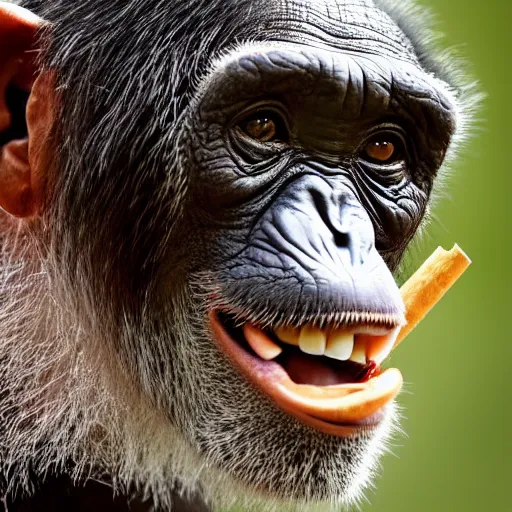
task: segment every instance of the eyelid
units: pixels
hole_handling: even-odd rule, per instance
[[[243,139],[246,144],[252,144],[250,145],[273,147],[274,149],[288,145],[291,139],[291,134],[285,118],[275,109],[261,108],[263,109],[256,110],[243,117],[239,117],[239,120],[232,130],[232,132],[238,133],[238,138]],[[271,140],[265,141],[261,141],[247,133],[243,126],[254,119],[256,119],[261,116],[272,120],[275,126],[275,135]]]
[[[290,128],[290,121],[291,117],[285,107],[280,103],[273,101],[262,101],[252,104],[235,115],[231,121],[230,125],[231,129],[236,127],[246,120],[249,120],[251,116],[253,116],[259,113],[271,113],[275,112],[283,121],[288,133],[291,133]]]

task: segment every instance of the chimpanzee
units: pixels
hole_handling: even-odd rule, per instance
[[[237,502],[242,510],[273,510],[324,503],[325,510],[357,502],[371,479],[376,462],[397,423],[395,399],[403,383],[399,370],[381,368],[404,321],[404,306],[393,276],[408,245],[423,224],[439,177],[471,117],[472,92],[461,81],[457,63],[429,49],[425,16],[403,1],[369,0],[25,0],[24,8],[0,2],[0,443],[0,493],[8,510],[217,510]]]

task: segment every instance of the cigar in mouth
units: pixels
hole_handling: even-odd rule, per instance
[[[406,317],[407,323],[401,330],[395,342],[394,347],[398,346],[421,321],[461,276],[472,262],[456,243],[452,250],[446,251],[440,246],[434,252],[402,287],[400,291],[406,308]]]

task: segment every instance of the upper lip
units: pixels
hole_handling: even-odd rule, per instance
[[[400,391],[402,384],[402,374],[396,369],[381,371],[379,364],[390,354],[401,325],[378,329],[368,324],[353,324],[345,329],[347,333],[367,333],[356,335],[356,346],[366,343],[366,360],[371,364],[372,374],[366,376],[366,380],[330,385],[318,385],[294,382],[283,366],[274,360],[280,350],[278,338],[269,335],[251,323],[244,324],[244,334],[249,346],[245,348],[235,340],[219,318],[217,311],[211,311],[209,317],[214,337],[222,350],[228,355],[235,365],[250,382],[265,393],[283,410],[309,425],[323,432],[340,436],[350,435],[359,428],[377,425],[382,417],[382,410]],[[302,350],[308,350],[301,339]],[[313,352],[315,352],[315,340],[313,335]],[[346,359],[346,354],[340,358]]]

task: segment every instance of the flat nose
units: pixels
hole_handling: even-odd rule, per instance
[[[374,231],[367,215],[351,190],[346,187],[342,189],[333,189],[324,181],[320,179],[311,179],[306,187],[304,200],[308,201],[307,194],[309,193],[313,202],[313,211],[317,211],[323,223],[329,230],[332,236],[332,242],[338,251],[348,251],[352,267],[362,266],[374,242]]]
[[[264,297],[265,310],[291,318],[294,314],[299,319],[322,312],[326,314],[336,314],[342,311],[370,312],[388,315],[401,315],[401,301],[393,277],[375,247],[373,223],[349,184],[337,178],[332,180],[318,175],[309,174],[300,176],[288,183],[254,226],[241,251],[237,253],[236,261],[231,264],[227,279],[229,296],[245,303],[258,305],[262,303],[257,291]]]
[[[308,175],[302,177],[290,184],[284,195],[287,199],[284,204],[278,204],[275,213],[278,226],[285,225],[297,248],[306,254],[320,253],[324,256],[319,260],[332,265],[339,270],[342,265],[354,268],[363,266],[374,244],[374,232],[372,223],[363,207],[349,186],[337,183],[331,184],[321,177]],[[326,252],[329,256],[329,263],[325,259]]]

